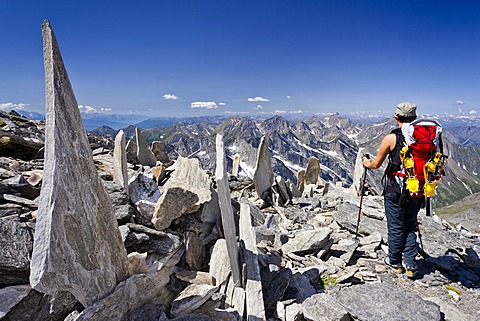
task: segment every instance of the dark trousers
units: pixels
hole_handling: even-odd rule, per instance
[[[417,215],[421,205],[421,199],[407,197],[403,197],[401,205],[400,203],[400,194],[394,193],[389,193],[384,195],[385,211],[387,219],[388,235],[388,247],[390,262],[393,264],[397,264],[402,262],[402,253],[405,265],[415,267],[415,258],[418,252],[416,231],[417,229],[416,223],[417,219]]]

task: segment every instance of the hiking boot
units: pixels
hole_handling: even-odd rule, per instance
[[[386,256],[384,260],[384,263],[391,268],[392,268],[394,272],[399,274],[404,273],[404,269],[401,263],[391,263],[390,260],[389,256]]]
[[[407,265],[404,263],[403,262],[403,266],[405,269],[405,274],[407,277],[412,279],[415,278],[418,269],[416,265]]]

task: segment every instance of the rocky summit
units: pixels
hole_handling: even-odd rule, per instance
[[[116,223],[90,235],[70,232],[69,241],[78,246],[70,255],[62,249],[63,243],[51,242],[42,249],[74,263],[91,259],[94,254],[90,246],[106,235],[120,234],[124,249],[127,253],[129,275],[120,279],[104,294],[84,297],[75,291],[32,288],[30,280],[37,258],[31,255],[40,233],[48,233],[38,226],[44,211],[40,199],[47,182],[44,123],[26,119],[14,113],[1,113],[0,120],[4,125],[0,134],[25,138],[15,140],[19,147],[10,146],[0,159],[1,168],[0,241],[0,317],[4,320],[324,320],[478,320],[480,316],[480,237],[459,225],[453,226],[438,216],[426,217],[422,209],[419,218],[422,249],[418,257],[419,271],[417,277],[412,280],[389,269],[383,262],[387,250],[386,225],[382,197],[368,188],[363,200],[358,235],[355,234],[359,208],[359,197],[356,190],[320,180],[314,183],[290,185],[281,180],[265,181],[272,185],[258,197],[252,177],[226,174],[227,194],[223,182],[225,176],[222,169],[215,175],[182,158],[167,167],[159,161],[153,167],[127,161],[128,190],[114,182],[115,167],[121,168],[125,158],[116,156],[113,143],[91,135],[88,140],[93,162],[111,202]],[[81,185],[62,183],[69,192],[69,204],[86,203],[99,196],[88,195],[86,184],[95,184],[87,179]],[[47,269],[52,274],[64,273],[64,279],[69,280],[79,273],[52,262]],[[92,282],[98,282],[97,276],[85,276],[77,286],[87,290]],[[92,219],[76,214],[75,223],[78,229],[87,227]],[[56,215],[49,220],[53,230],[64,224]],[[27,132],[35,134],[35,145],[30,144]],[[223,155],[217,164],[226,170]],[[258,157],[269,157],[268,153],[260,153]],[[75,167],[71,164],[64,172]]]
[[[384,320],[480,320],[480,235],[460,225],[454,226],[436,215],[427,218],[423,209],[419,216],[419,271],[414,279],[396,273],[383,263],[387,251],[386,222],[382,198],[374,188],[366,187],[361,208],[357,180],[363,173],[355,170],[352,187],[321,177],[322,159],[310,158],[300,167],[294,180],[275,175],[267,138],[289,130],[289,124],[278,118],[266,124],[266,135],[258,135],[248,120],[242,121],[242,127],[252,129],[251,134],[257,141],[255,171],[228,173],[225,142],[237,135],[226,128],[216,135],[215,150],[209,156],[215,160],[215,171],[204,169],[194,155],[179,158],[179,152],[166,148],[157,153],[143,141],[127,146],[121,133],[116,142],[86,134],[75,106],[76,102],[50,25],[46,21],[44,28],[47,110],[46,122],[28,120],[14,112],[0,115],[0,320],[178,320],[324,320],[361,321]],[[241,166],[245,156],[239,152],[237,157]],[[361,159],[353,154],[350,162]]]

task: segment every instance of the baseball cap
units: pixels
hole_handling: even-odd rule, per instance
[[[417,107],[414,103],[408,102],[403,102],[398,104],[396,110],[395,114],[405,117],[416,117],[416,111]]]

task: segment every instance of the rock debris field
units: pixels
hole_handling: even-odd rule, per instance
[[[383,264],[387,249],[386,224],[382,197],[367,189],[362,206],[358,234],[355,234],[359,210],[361,170],[355,174],[354,184],[349,189],[320,180],[320,162],[313,156],[294,183],[275,175],[272,170],[267,137],[263,137],[258,148],[257,163],[253,177],[237,176],[241,155],[235,157],[232,168],[228,168],[222,134],[216,136],[216,173],[204,172],[196,158],[179,157],[170,161],[161,142],[156,142],[150,147],[137,128],[135,141],[126,142],[121,130],[113,141],[86,134],[56,39],[48,22],[42,25],[46,84],[46,122],[32,121],[13,112],[0,114],[0,320],[299,320],[480,320],[480,235],[472,233],[461,226],[453,226],[436,215],[426,218],[423,210],[419,214],[420,231],[423,249],[418,257],[419,273],[413,280],[392,271]]]

